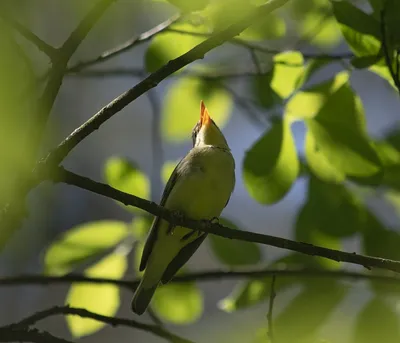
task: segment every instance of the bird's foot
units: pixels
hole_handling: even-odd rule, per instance
[[[178,210],[174,210],[173,213],[173,217],[179,220],[181,220],[185,217],[183,213],[184,212],[182,212]],[[174,234],[174,230],[176,226],[177,225],[173,225],[175,224],[170,223],[167,231],[167,235],[172,235]]]

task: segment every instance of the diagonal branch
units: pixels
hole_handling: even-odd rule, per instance
[[[0,327],[0,342],[21,342],[44,343],[74,343],[72,342],[55,336],[45,331],[40,331],[36,329],[27,329],[25,328],[17,329],[11,326],[7,326],[5,327]]]
[[[322,257],[339,262],[345,262],[363,266],[368,269],[377,268],[390,270],[400,274],[400,262],[393,260],[350,253],[318,246],[310,244],[264,234],[235,230],[219,224],[204,220],[200,221],[187,218],[183,218],[175,213],[152,202],[124,192],[117,190],[106,184],[100,183],[66,170],[62,166],[53,170],[54,174],[48,176],[55,182],[62,182],[73,185],[116,200],[128,205],[140,208],[155,216],[159,216],[171,223],[177,226],[181,226],[196,230],[214,234],[222,237],[244,241],[258,243],[284,249],[290,250],[309,255]]]
[[[100,0],[86,15],[81,21],[73,32],[69,36],[63,44],[58,50],[58,58],[53,63],[49,75],[50,75],[42,96],[39,102],[41,106],[37,120],[38,122],[34,141],[37,146],[39,146],[50,113],[60,89],[67,66],[68,62],[79,46],[96,23],[110,6],[117,0]]]
[[[108,324],[114,327],[117,326],[125,326],[145,331],[157,336],[173,342],[186,343],[194,343],[186,339],[180,337],[156,325],[142,323],[135,320],[116,317],[112,317],[106,316],[89,311],[83,308],[75,308],[67,306],[56,306],[45,310],[41,311],[34,314],[13,325],[13,327],[28,327],[37,323],[37,322],[56,315],[75,315],[84,318],[88,318]]]
[[[110,50],[105,51],[97,57],[86,61],[79,62],[67,69],[68,73],[75,73],[80,71],[86,68],[106,61],[116,56],[128,51],[134,47],[149,40],[156,35],[164,31],[171,25],[181,19],[181,14],[176,14],[165,21],[138,36],[133,38]]]
[[[7,15],[2,11],[0,11],[0,16],[4,22],[6,22],[9,26],[13,28],[22,36],[29,41],[50,58],[50,60],[55,60],[58,55],[57,49],[47,43],[26,27],[13,18]]]
[[[260,6],[254,11],[238,22],[215,34],[186,53],[177,58],[172,60],[129,90],[119,96],[103,108],[82,125],[73,132],[55,149],[46,157],[46,163],[53,165],[58,165],[69,153],[72,149],[109,119],[139,97],[151,89],[155,87],[163,80],[185,66],[199,59],[203,58],[205,54],[232,38],[257,21],[265,18],[265,15],[282,6],[290,0],[271,0],[265,4]]]

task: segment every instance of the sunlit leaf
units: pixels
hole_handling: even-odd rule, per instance
[[[44,261],[46,273],[51,274],[61,275],[69,272],[90,259],[97,257],[120,242],[129,235],[129,230],[126,223],[118,221],[109,221],[105,220],[101,221],[90,222],[79,225],[69,230],[59,238],[50,246],[46,252]]]
[[[114,285],[102,284],[74,284],[69,291],[65,303],[72,307],[84,308],[97,314],[114,317],[119,307],[120,299],[120,292],[118,287]],[[116,252],[107,256],[96,264],[88,269],[84,272],[85,276],[92,277],[99,277],[121,279],[125,272],[127,267],[127,262],[125,254]],[[77,316],[67,316],[66,320],[73,336],[79,337],[91,334],[99,330],[106,325],[105,323]]]
[[[113,187],[119,190],[148,200],[150,196],[150,182],[146,174],[141,171],[138,166],[124,158],[112,157],[106,162],[104,170],[106,181]],[[134,207],[127,207],[136,213],[144,213],[141,209]]]
[[[261,253],[260,249],[258,245],[254,243],[228,239],[214,235],[209,235],[209,241],[211,249],[219,261],[227,265],[233,266],[255,264],[261,260]],[[233,229],[239,229],[234,223],[229,220],[224,218],[220,218],[220,223]]]
[[[274,334],[279,338],[279,342],[308,342],[316,337],[313,337],[325,323],[327,319],[344,298],[347,291],[343,285],[330,279],[318,279],[311,282],[298,294],[274,320]]]
[[[220,129],[227,123],[232,105],[232,99],[229,93],[221,87],[218,82],[191,78],[181,78],[173,83],[168,90],[164,100],[162,123],[163,134],[168,140],[178,142],[191,138],[191,133],[200,116],[200,101],[203,100],[211,116]]]
[[[327,182],[339,183],[345,180],[345,175],[342,171],[338,170],[320,150],[311,131],[307,131],[305,141],[305,154],[308,166],[315,175],[320,179]]]
[[[168,0],[168,2],[169,2],[177,7],[181,10],[185,12],[189,12],[201,10],[207,6],[209,2],[209,0],[193,0],[189,1],[185,0]]]
[[[259,41],[260,40],[265,40],[276,39],[280,38],[284,36],[286,32],[286,24],[283,18],[275,13],[269,13],[267,19],[256,23],[245,30],[240,34],[240,38],[242,39]]]
[[[285,113],[289,116],[298,119],[312,118],[316,116],[331,96],[333,94],[345,84],[349,79],[349,74],[346,72],[340,72],[333,78],[329,80],[306,89],[297,93],[292,97],[289,100],[286,106]]]
[[[298,89],[302,88],[312,77],[312,76],[322,68],[332,62],[328,59],[314,59],[309,61],[296,81],[296,87],[294,88]]]
[[[400,331],[398,323],[399,319],[393,306],[382,298],[378,298],[376,297],[369,301],[362,309],[357,318],[354,333],[354,343],[375,343],[379,342],[392,343],[396,343],[400,341]]]
[[[261,137],[247,152],[244,160],[243,171],[243,179],[247,190],[254,199],[263,204],[270,204],[279,201],[287,193],[298,176],[299,168],[299,163],[296,148],[292,134],[289,121],[285,119],[284,121],[276,121],[268,132]]]
[[[348,175],[359,177],[378,176],[382,172],[380,159],[373,148],[365,132],[365,122],[364,111],[360,100],[348,84],[345,84],[328,98],[315,117],[306,121],[306,125],[311,132],[318,147],[328,160],[339,170]]]
[[[273,60],[274,64],[274,70],[273,77],[271,81],[271,88],[282,98],[286,98],[296,89],[296,85],[298,77],[303,73],[304,69],[304,62],[303,57],[301,53],[296,51],[288,51],[275,55]]]
[[[332,47],[336,45],[340,42],[340,30],[336,20],[333,16],[327,16],[327,14],[315,12],[307,15],[304,18],[301,22],[300,30],[302,38],[308,39],[313,44],[322,48],[328,48]]]
[[[151,305],[152,309],[164,320],[176,324],[187,324],[192,323],[199,319],[203,311],[203,297],[202,293],[196,285],[195,283],[169,283],[171,284],[164,285],[158,288],[152,300]]]
[[[145,64],[147,72],[153,72],[160,68],[171,60],[174,59],[187,52],[205,40],[207,37],[193,35],[186,33],[172,32],[170,30],[157,35],[153,38],[145,54]],[[207,29],[203,26],[194,26],[187,23],[177,23],[172,25],[171,24],[171,29],[175,29],[183,32],[202,33],[209,33]]]

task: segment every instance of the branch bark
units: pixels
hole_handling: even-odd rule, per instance
[[[114,327],[117,326],[125,326],[145,331],[157,336],[173,342],[182,343],[194,343],[191,341],[180,337],[157,325],[154,325],[142,323],[135,320],[116,317],[112,317],[106,316],[89,311],[83,308],[75,308],[67,306],[56,306],[36,313],[9,327],[14,328],[22,328],[31,326],[37,323],[37,322],[56,315],[75,315],[84,318],[88,318],[108,324]],[[59,341],[59,343],[65,343],[66,341]]]

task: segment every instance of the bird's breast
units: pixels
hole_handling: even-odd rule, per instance
[[[169,197],[166,205],[168,208],[180,210],[193,219],[209,219],[219,216],[229,199],[235,184],[234,161],[232,156],[229,152],[214,148],[215,149],[204,149],[195,153],[189,164],[180,176]]]

